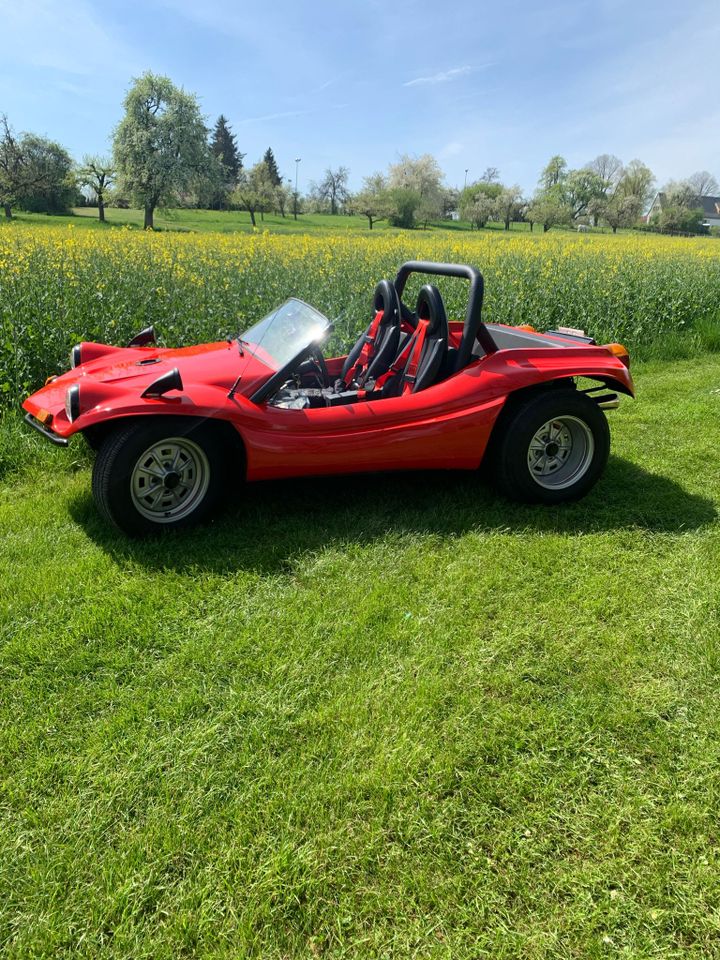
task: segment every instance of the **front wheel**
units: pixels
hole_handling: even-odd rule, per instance
[[[568,389],[553,389],[531,395],[516,407],[502,425],[502,432],[495,450],[494,472],[497,484],[502,493],[514,500],[552,504],[579,499],[590,491],[604,470],[609,455],[610,435],[605,415],[595,402],[584,394]]]
[[[94,466],[92,484],[94,498],[101,514],[129,536],[141,536],[163,530],[189,527],[207,518],[220,499],[225,473],[222,447],[213,432],[199,420],[176,418],[161,418],[132,424],[113,432],[100,447]]]

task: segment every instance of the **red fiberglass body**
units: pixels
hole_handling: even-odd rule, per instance
[[[606,347],[582,345],[555,337],[566,349],[540,346],[503,349],[475,360],[453,376],[419,393],[351,405],[294,410],[253,403],[250,397],[255,386],[269,377],[273,371],[256,358],[241,358],[235,343],[221,342],[178,349],[149,347],[113,349],[52,380],[23,403],[24,409],[60,441],[94,426],[133,417],[179,415],[226,420],[238,431],[245,448],[247,480],[389,469],[474,469],[479,466],[495,421],[511,392],[558,379],[586,377],[605,383],[608,387],[632,395],[632,382],[626,365]],[[184,389],[156,397],[141,397],[142,392],[163,373],[179,369]],[[79,383],[84,409],[72,423],[64,410],[67,389]],[[458,342],[463,323],[450,323],[451,341]],[[327,362],[330,374],[339,373],[343,358]],[[228,399],[229,390],[244,367],[238,391]]]
[[[536,333],[533,329],[480,324],[479,304],[475,302],[477,326],[473,331],[470,306],[465,320],[448,323],[448,347],[456,353],[466,347],[468,362],[420,391],[373,399],[361,392],[354,402],[297,409],[273,405],[272,395],[262,395],[262,387],[278,373],[262,349],[242,350],[242,341],[225,341],[168,350],[151,344],[121,348],[85,342],[76,348],[78,364],[66,373],[52,379],[23,403],[29,423],[61,446],[73,435],[83,431],[91,441],[113,427],[130,420],[179,416],[226,421],[243,443],[246,480],[398,469],[476,469],[481,462],[496,420],[511,395],[533,386],[580,377],[596,380],[611,390],[634,395],[625,352],[616,345],[600,346],[576,332]],[[400,289],[411,271],[477,278],[477,271],[447,265],[406,263],[398,277]],[[339,376],[346,358],[327,360],[327,375],[330,381]],[[152,385],[175,374],[173,385],[153,391]],[[75,388],[75,409],[68,405],[69,388]],[[294,358],[296,364],[309,355],[306,351]]]

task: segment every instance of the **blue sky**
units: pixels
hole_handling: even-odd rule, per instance
[[[720,179],[720,104],[717,97],[717,52],[720,47],[720,6],[716,0],[596,0],[502,1],[327,0],[261,3],[221,0],[156,0],[94,3],[88,0],[0,0],[3,55],[0,67],[0,106],[17,130],[30,130],[59,140],[79,159],[85,152],[106,152],[130,78],[148,69],[164,74],[196,94],[210,122],[224,112],[251,164],[271,145],[284,176],[294,177],[294,157],[300,157],[300,190],[330,165],[347,165],[355,188],[364,175],[384,168],[404,152],[436,155],[450,184],[462,185],[467,167],[470,181],[490,165],[499,167],[503,180],[532,192],[540,169],[552,153],[562,153],[574,167],[603,152],[645,160],[661,182],[707,168]]]

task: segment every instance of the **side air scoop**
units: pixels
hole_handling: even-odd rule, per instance
[[[176,367],[159,377],[146,388],[141,395],[144,398],[157,398],[162,396],[167,392],[171,390],[183,391],[183,382],[178,368]]]
[[[154,327],[151,325],[142,330],[131,339],[127,346],[131,348],[134,347],[141,347],[156,343],[156,337]]]

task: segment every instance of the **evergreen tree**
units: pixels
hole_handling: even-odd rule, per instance
[[[211,153],[220,161],[227,172],[227,179],[233,183],[237,182],[242,166],[242,160],[245,155],[238,151],[235,135],[231,131],[226,118],[221,114],[217,120],[213,132],[210,145]]]
[[[279,187],[282,183],[282,179],[272,150],[269,146],[265,153],[262,161],[266,166],[268,170],[270,180],[274,187]]]

